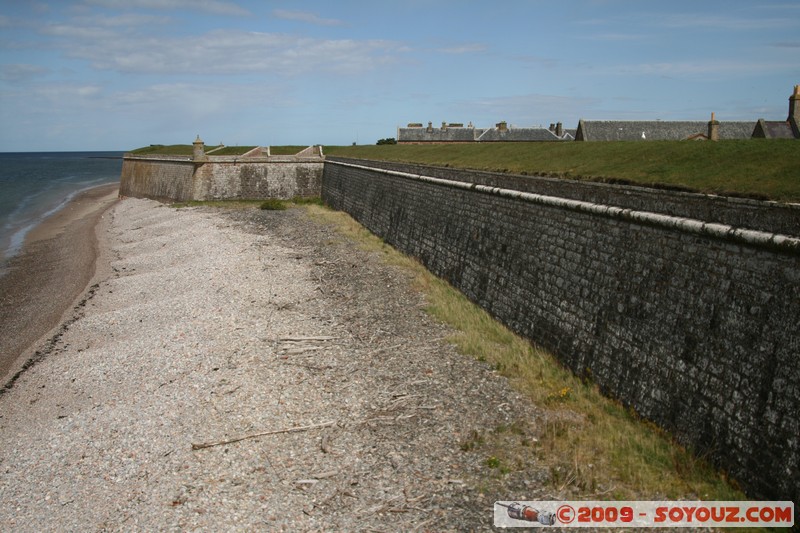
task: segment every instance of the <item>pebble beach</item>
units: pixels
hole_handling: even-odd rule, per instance
[[[154,201],[125,198],[96,210],[97,260],[90,279],[55,325],[23,352],[29,364],[0,394],[0,528],[4,531],[171,531],[200,530],[250,531],[491,530],[493,500],[537,495],[536,475],[505,479],[507,493],[487,495],[485,457],[464,451],[463,443],[477,430],[538,416],[535,408],[521,399],[488,365],[460,355],[446,340],[451,331],[425,314],[423,297],[410,286],[409,276],[337,234],[333,228],[312,219],[304,210],[230,212],[208,208],[175,209]]]

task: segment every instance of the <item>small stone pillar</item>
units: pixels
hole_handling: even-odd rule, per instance
[[[442,122],[441,131],[446,131],[448,126],[447,124],[448,123],[444,121]]]
[[[500,132],[505,132],[508,130],[507,123],[508,122],[502,121],[498,123],[497,122],[496,126]]]
[[[206,156],[205,147],[205,143],[201,140],[199,134],[192,144],[192,158],[196,161],[207,161],[208,157]]]
[[[425,130],[429,133],[432,133],[433,131],[432,123],[430,120],[428,123],[427,130]]]
[[[708,123],[708,133],[707,135],[709,140],[715,141],[719,141],[719,125],[720,125],[719,121],[715,120],[715,115],[712,111],[711,115],[711,119]]]

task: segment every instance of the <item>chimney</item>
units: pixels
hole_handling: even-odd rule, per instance
[[[551,132],[555,132],[555,124],[553,123],[551,123],[549,127],[549,129]]]
[[[719,127],[720,123],[715,118],[714,111],[711,114],[711,119],[708,123],[708,131],[707,136],[709,140],[715,141],[719,141]]]
[[[795,130],[800,126],[800,85],[795,85],[793,94],[789,99],[789,115],[786,120],[793,124],[792,125]]]
[[[198,133],[195,141],[193,143],[193,161],[206,161],[207,157],[204,152],[204,141],[201,140]]]
[[[506,121],[502,121],[498,123],[497,122],[496,126],[500,132],[504,132],[508,130]]]
[[[556,136],[560,138],[563,137],[564,132],[563,131],[563,125],[561,122],[557,122],[555,132]]]

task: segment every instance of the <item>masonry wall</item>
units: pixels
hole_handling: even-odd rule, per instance
[[[185,157],[152,156],[142,157],[125,155],[121,176],[120,193],[125,196],[144,197],[167,201],[208,200],[215,199],[255,199],[270,198],[289,199],[295,197],[315,197],[320,195],[323,163],[322,158],[301,158],[292,156],[251,159],[228,157],[215,157],[206,162],[197,163]]]
[[[126,156],[123,161],[120,183],[120,192],[121,196],[143,197],[161,200],[184,201],[193,199],[193,182],[194,164],[185,158],[138,158]]]
[[[800,235],[800,204],[789,204],[723,196],[703,195],[674,190],[669,191],[618,184],[583,182],[560,179],[544,175],[517,175],[382,161],[369,161],[371,167],[425,175],[452,180],[554,196],[645,211],[655,212],[765,231]],[[361,160],[338,157],[330,159],[337,161],[364,164]]]
[[[577,374],[592,378],[606,393],[621,400],[727,470],[755,498],[798,501],[800,490],[800,245],[796,232],[788,237],[765,232],[774,216],[777,227],[797,227],[797,211],[788,211],[754,222],[762,231],[737,230],[718,222],[706,224],[669,215],[623,209],[568,198],[585,193],[580,185],[568,182],[547,185],[564,194],[545,197],[466,184],[393,175],[390,171],[343,166],[344,160],[327,158],[323,179],[322,198],[333,208],[344,210],[393,246],[413,256],[518,333],[547,348]],[[750,219],[777,206],[753,203],[742,206]],[[713,219],[735,215],[721,214],[695,197],[698,212],[708,211]],[[684,203],[664,191],[655,193],[666,204]],[[605,191],[598,195],[609,200],[628,195]],[[501,174],[480,179],[512,184]],[[534,181],[517,188],[536,189]],[[431,174],[416,166],[414,174]]]
[[[201,200],[228,198],[269,198],[290,199],[297,196],[304,197],[320,196],[323,160],[309,161],[300,161],[287,159],[281,159],[255,162],[229,161],[207,163],[199,166],[195,174],[194,199]]]

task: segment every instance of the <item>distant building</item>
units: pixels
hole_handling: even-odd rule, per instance
[[[714,122],[718,128],[718,139],[746,139],[751,137],[754,126],[754,122],[717,122],[712,118],[712,122],[702,121],[589,121],[580,119],[575,137],[575,141],[627,141],[680,140],[703,140],[712,138],[711,127]]]
[[[456,143],[502,142],[554,142],[574,140],[574,131],[564,130],[561,123],[551,125],[550,129],[539,127],[521,128],[511,127],[505,122],[500,122],[493,128],[476,128],[470,123],[466,127],[461,123],[452,123],[442,122],[441,127],[435,129],[430,121],[426,129],[421,123],[410,123],[406,128],[398,128],[397,135],[397,140],[399,144]]]
[[[397,128],[397,143],[402,144],[505,142],[611,141],[697,140],[721,140],[759,138],[791,138],[800,139],[800,85],[796,85],[789,99],[789,115],[785,121],[717,121],[712,112],[710,121],[654,121],[580,120],[576,130],[564,129],[562,123],[551,124],[550,128],[538,127],[515,128],[504,121],[496,124],[494,128],[475,128],[470,122],[466,127],[461,123],[442,122],[441,127],[434,128],[431,121],[425,128],[422,123],[410,123],[404,128]]]
[[[779,138],[796,139],[800,139],[800,85],[795,85],[793,94],[789,98],[789,112],[786,121],[766,121],[763,119],[759,119],[752,134],[753,138],[761,138],[774,139]]]
[[[755,123],[747,121],[715,121],[713,112],[710,122],[696,121],[592,121],[580,119],[575,137],[575,141],[615,141],[670,140],[715,140],[761,138],[800,138],[800,86],[796,85],[789,99],[789,113],[786,121],[767,121],[760,119]]]

